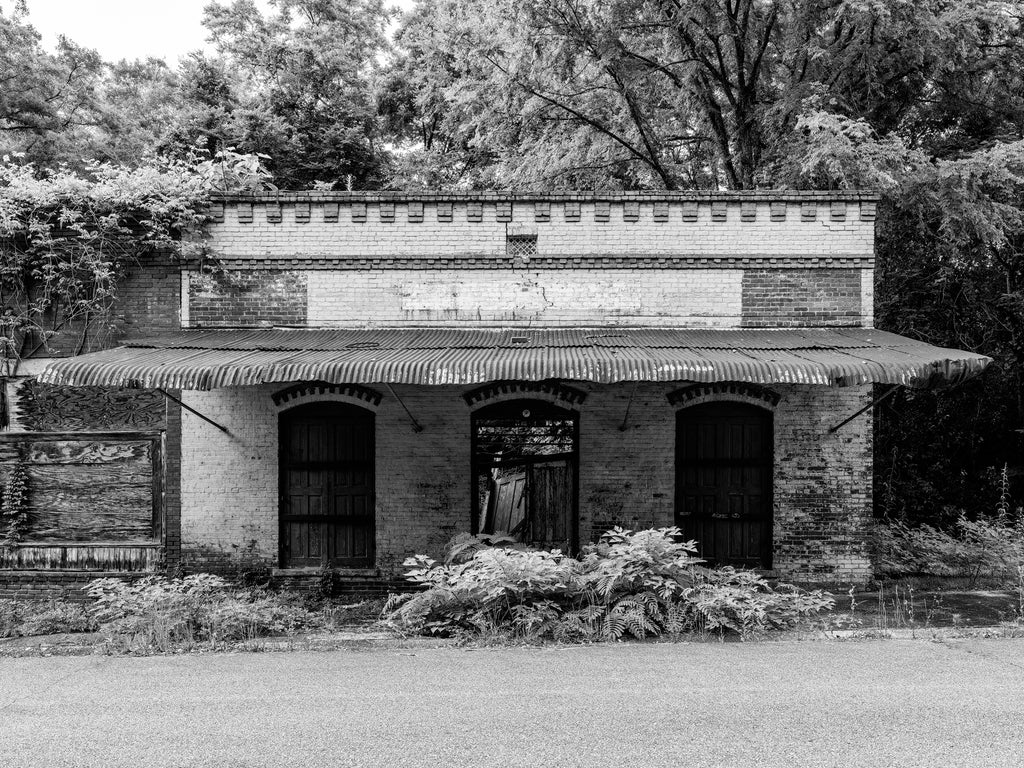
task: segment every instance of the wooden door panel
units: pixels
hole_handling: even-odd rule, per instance
[[[770,567],[771,559],[773,433],[770,413],[754,406],[731,403],[712,403],[681,410],[677,416],[676,518],[685,538],[698,540],[701,556],[715,564],[729,564],[748,567]]]
[[[372,414],[354,406],[332,403],[299,406],[281,416],[281,467],[282,489],[281,521],[282,563],[285,567],[327,564],[346,567],[370,567],[374,559],[374,431]]]
[[[493,510],[491,528],[483,532],[488,533],[504,532],[510,534],[515,534],[520,532],[523,525],[526,512],[525,492],[526,484],[526,472],[516,472],[511,474],[507,474],[493,479],[492,489],[493,499]]]
[[[537,463],[531,466],[528,486],[530,490],[531,530],[530,538],[532,543],[541,548],[565,548],[570,542],[572,534],[573,496],[573,482],[572,469],[568,462]]]

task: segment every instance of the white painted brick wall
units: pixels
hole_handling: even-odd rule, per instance
[[[181,534],[183,550],[212,550],[242,563],[276,560],[278,532],[278,451],[276,413],[270,395],[258,388],[227,388],[206,392],[183,391],[181,400],[228,429],[227,435],[186,410],[182,410],[181,468]]]
[[[678,325],[728,327],[740,324],[742,270],[602,270],[596,269],[508,271],[486,270],[463,270],[311,271],[307,274],[309,326],[318,327],[419,324],[434,322],[455,322],[479,325],[533,323],[554,326],[587,324],[606,325]]]
[[[861,269],[861,291],[862,327],[873,327],[874,323],[874,269]]]
[[[871,574],[863,539],[871,514],[871,415],[863,415],[833,435],[827,429],[855,411],[870,397],[870,387],[833,388],[783,385],[776,415],[775,523],[776,571],[786,578],[809,581],[864,580]],[[243,563],[260,556],[269,564],[277,563],[278,523],[277,412],[271,401],[272,386],[185,393],[185,402],[230,428],[230,437],[186,412],[183,416],[182,461],[182,538],[184,552],[217,550]],[[395,390],[425,430],[416,434],[397,399],[386,393],[376,415],[377,566],[394,573],[407,555],[424,552],[437,556],[448,538],[470,527],[470,413],[459,388],[395,386]],[[613,523],[635,528],[674,524],[675,409],[665,397],[677,385],[643,384],[636,386],[626,431],[619,431],[634,385],[577,385],[591,392],[580,410],[580,533],[584,542]]]

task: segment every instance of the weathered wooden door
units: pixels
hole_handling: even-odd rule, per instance
[[[490,526],[493,531],[503,531],[515,535],[519,534],[527,520],[526,479],[527,475],[525,471],[514,471],[493,470],[492,488],[490,498],[491,508],[488,512],[488,518],[491,522]]]
[[[530,538],[532,544],[543,549],[574,549],[573,523],[574,517],[574,494],[573,467],[571,461],[565,458],[546,461],[539,461],[530,465],[527,484],[529,496],[529,507],[532,512]]]
[[[711,403],[682,409],[677,416],[676,467],[676,520],[685,538],[697,540],[701,556],[714,564],[770,569],[772,553],[772,516],[773,422],[771,413],[755,406],[739,403]]]
[[[281,526],[280,534],[282,567],[295,567],[327,565],[343,567],[371,567],[374,563],[375,520],[374,515],[374,414],[357,406],[334,403],[321,403],[296,407],[282,414],[280,422]]]

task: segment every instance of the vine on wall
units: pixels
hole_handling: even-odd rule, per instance
[[[3,488],[3,494],[0,500],[0,546],[7,548],[17,545],[27,535],[30,525],[30,516],[28,511],[29,489],[29,478],[26,463],[19,459],[11,468],[7,481]]]
[[[48,170],[5,156],[0,163],[0,376],[15,375],[18,361],[49,350],[53,337],[73,330],[80,338],[63,351],[77,353],[85,346],[90,329],[99,327],[116,300],[119,279],[144,255],[159,252],[204,261],[209,255],[201,234],[212,194],[259,189],[270,179],[257,156],[223,152],[211,159],[183,161],[153,160],[137,169],[92,162],[81,172],[64,167]]]

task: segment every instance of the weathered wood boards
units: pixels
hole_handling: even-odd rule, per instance
[[[49,544],[45,545],[21,544],[8,548],[0,548],[0,568],[10,568],[22,570],[76,570],[99,571],[155,571],[159,566],[160,548],[156,543],[146,545],[102,544]]]
[[[128,390],[100,387],[65,387],[42,384],[33,379],[26,379],[18,385],[13,394],[12,422],[20,429],[33,431],[112,430],[159,430],[165,426],[164,397],[156,390]]]
[[[0,434],[0,479],[4,480],[13,466],[24,466],[28,479],[28,526],[15,546],[0,554],[0,568],[63,568],[109,570],[149,570],[156,566],[160,525],[160,439],[157,433],[37,433]]]

